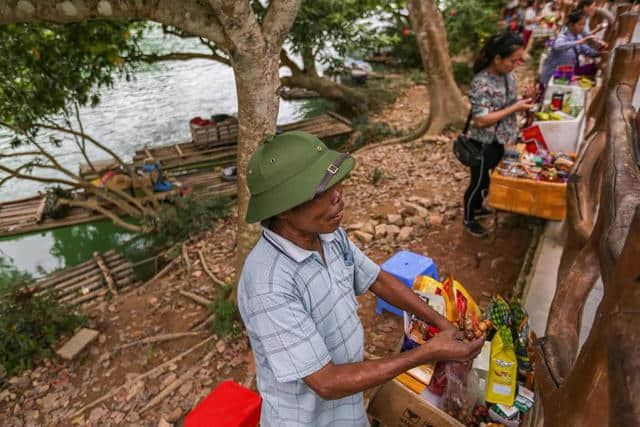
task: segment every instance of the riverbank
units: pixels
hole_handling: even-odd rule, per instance
[[[219,220],[209,230],[191,239],[185,246],[186,257],[182,255],[167,275],[158,281],[94,307],[89,313],[89,325],[100,332],[99,338],[74,362],[48,361],[10,381],[9,387],[0,392],[0,413],[7,414],[8,426],[89,424],[96,425],[119,425],[125,423],[155,426],[162,420],[175,423],[220,382],[231,379],[255,389],[253,358],[244,335],[226,340],[206,334],[184,337],[154,344],[140,344],[118,351],[118,347],[148,337],[189,330],[209,316],[209,310],[184,295],[187,291],[213,300],[221,293],[207,272],[228,283],[235,273],[229,261],[235,256],[235,210],[230,217]],[[451,273],[482,301],[493,292],[508,293],[516,279],[531,236],[531,224],[520,217],[506,214],[499,215],[494,237],[477,239],[463,233],[461,199],[469,174],[453,157],[450,143],[453,133],[447,133],[436,142],[427,137],[404,145],[382,146],[356,154],[357,167],[345,186],[346,215],[343,224],[357,244],[376,262],[381,262],[397,250],[407,249],[433,257],[441,275]],[[365,348],[367,359],[392,354],[402,333],[400,318],[390,314],[375,315],[375,297],[370,293],[358,298],[360,316],[366,333]],[[410,128],[421,120],[428,108],[428,97],[424,86],[414,85],[405,90],[395,103],[371,119],[385,121],[398,130]],[[211,340],[178,361],[139,381],[133,379],[178,355],[205,339]],[[364,224],[372,221],[385,226],[385,233],[371,234],[371,240],[356,231],[366,232]],[[397,217],[388,217],[404,210],[403,227],[413,227],[410,232],[394,233]],[[143,408],[168,386],[176,389],[151,409]],[[82,407],[112,392],[113,396],[77,414]],[[405,210],[409,202],[424,209]]]

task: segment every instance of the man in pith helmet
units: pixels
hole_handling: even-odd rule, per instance
[[[247,171],[250,198],[246,221],[250,223],[261,222],[264,232],[246,260],[240,279],[238,291],[239,310],[247,329],[256,361],[257,383],[262,400],[261,426],[369,426],[363,402],[362,391],[386,382],[409,369],[433,360],[470,360],[480,352],[484,340],[480,339],[468,343],[460,341],[455,328],[394,277],[383,271],[354,245],[340,226],[344,207],[342,182],[356,164],[353,157],[329,149],[316,137],[304,132],[288,132],[268,139],[250,159]],[[383,359],[363,361],[364,332],[358,316],[356,296],[368,291],[442,330],[422,347]]]

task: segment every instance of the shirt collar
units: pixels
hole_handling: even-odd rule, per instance
[[[264,237],[271,243],[288,256],[298,263],[300,263],[317,252],[305,249],[300,247],[294,243],[282,236],[263,226]],[[335,239],[334,233],[329,233],[327,234],[319,234],[320,239],[325,242],[329,242]]]

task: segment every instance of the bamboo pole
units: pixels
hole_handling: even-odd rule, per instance
[[[98,252],[93,252],[93,256],[103,276],[106,283],[107,287],[112,294],[117,294],[116,285],[110,271],[106,265],[104,260]]]

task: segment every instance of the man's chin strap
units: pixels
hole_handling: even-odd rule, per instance
[[[350,157],[348,153],[341,153],[339,157],[331,164],[328,167],[320,183],[316,189],[315,196],[317,196],[327,190],[327,187],[330,181],[333,177],[338,171],[340,166],[346,159]]]

